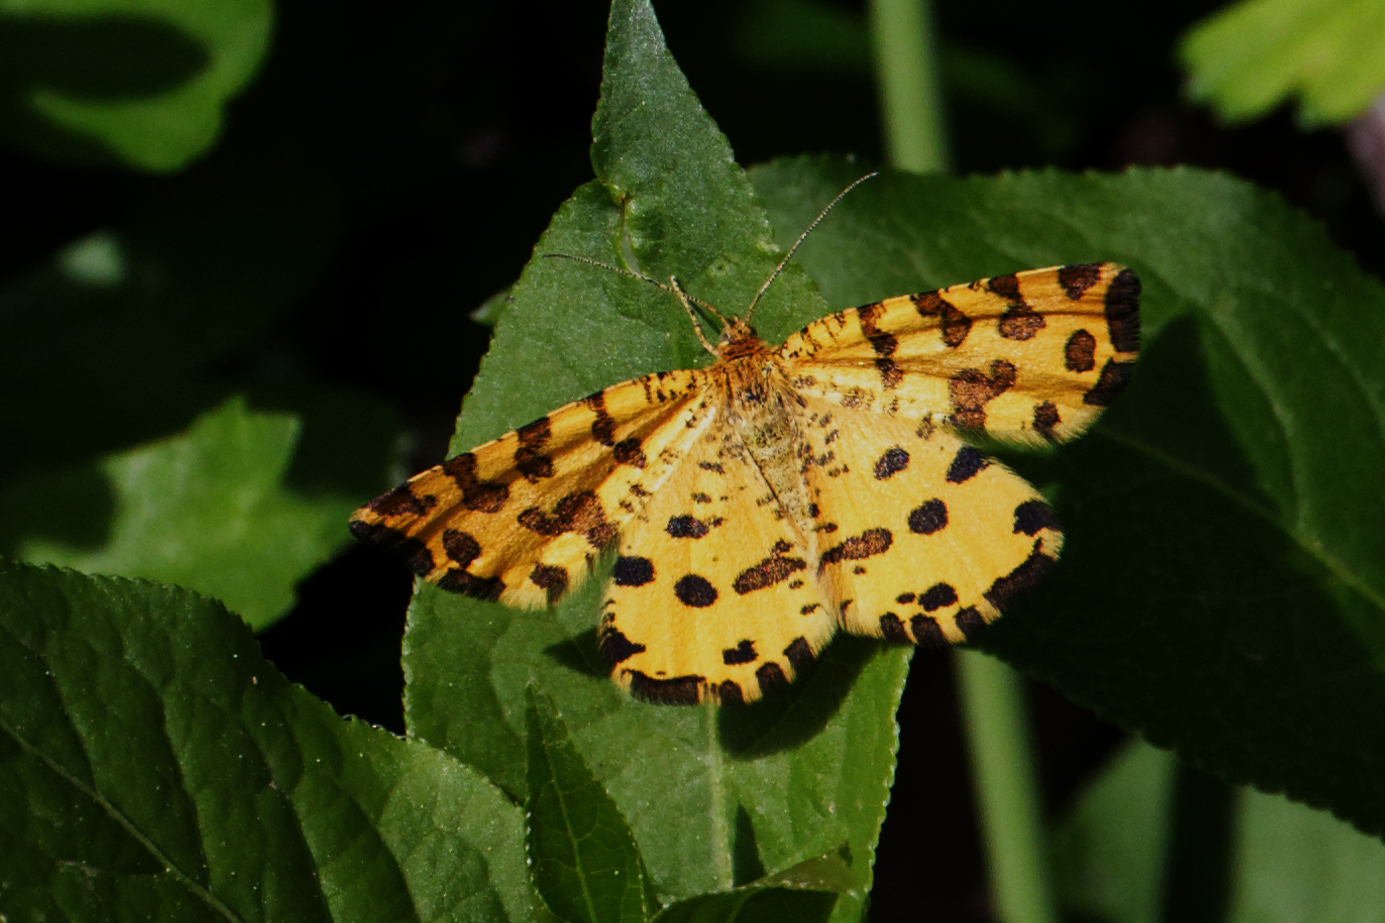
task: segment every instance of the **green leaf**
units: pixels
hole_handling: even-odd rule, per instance
[[[845,306],[1029,267],[1108,259],[1133,265],[1143,282],[1144,349],[1133,381],[1091,434],[1045,459],[1014,459],[1021,472],[1053,490],[1068,539],[1054,574],[994,626],[980,646],[1052,684],[1071,698],[1232,783],[1247,783],[1328,808],[1370,833],[1385,833],[1385,792],[1377,783],[1385,749],[1385,491],[1385,289],[1332,244],[1320,226],[1269,193],[1225,176],[1179,169],[1076,176],[1049,172],[966,179],[888,175],[864,185],[837,209],[802,250],[800,259],[833,305]],[[861,166],[803,158],[760,168],[752,176],[786,242]]]
[[[732,923],[737,920],[750,920],[767,923],[812,923],[829,919],[840,894],[851,890],[854,883],[849,851],[846,847],[838,852],[810,859],[780,873],[762,878],[740,888],[701,895],[681,901],[665,909],[655,919],[657,923]]]
[[[405,646],[407,720],[412,733],[475,765],[519,800],[525,793],[523,731],[526,691],[531,685],[560,703],[573,742],[632,828],[660,899],[671,901],[734,887],[849,843],[853,892],[837,903],[838,920],[859,917],[892,772],[897,730],[893,721],[907,663],[907,651],[855,640],[834,645],[814,670],[782,695],[742,709],[670,709],[637,702],[613,686],[594,644],[604,565],[595,578],[549,613],[521,612],[422,587],[414,598]],[[614,8],[592,158],[601,180],[582,186],[557,214],[535,252],[583,256],[664,278],[673,274],[698,297],[740,312],[773,269],[778,255],[765,215],[721,134],[699,105],[667,52],[647,3],[621,1]],[[537,259],[520,278],[458,425],[453,450],[463,450],[600,388],[647,371],[707,363],[677,300],[647,284],[568,260]],[[756,325],[769,336],[781,336],[828,310],[798,267],[790,266],[756,311]]]
[[[1235,792],[1233,804],[1238,813],[1229,911],[1225,918],[1231,923],[1294,923],[1305,920],[1333,923],[1375,918],[1385,913],[1385,845],[1320,812],[1282,797],[1242,789]],[[1154,923],[1161,918],[1159,900],[1169,835],[1168,825],[1176,764],[1173,755],[1138,742],[1126,748],[1097,779],[1058,826],[1055,839],[1055,862],[1060,893],[1068,910],[1115,923]]]
[[[526,844],[535,887],[558,919],[572,923],[644,923],[659,907],[648,881],[639,850],[623,817],[570,741],[569,735],[551,699],[531,692],[527,695],[527,757]]]
[[[17,519],[42,525],[42,514],[56,508],[75,521],[83,511],[64,506],[66,498],[99,495],[110,509],[108,532],[90,548],[35,536],[18,541],[16,556],[34,563],[54,563],[90,573],[108,573],[182,585],[219,599],[260,629],[293,606],[294,585],[347,541],[344,523],[358,499],[336,495],[303,496],[285,488],[284,479],[294,455],[300,431],[299,419],[288,414],[253,414],[239,398],[199,418],[185,434],[107,457],[93,466],[23,477],[0,495],[0,505],[16,511]]]
[[[1194,27],[1183,39],[1178,52],[1189,75],[1187,91],[1191,98],[1211,104],[1221,117],[1235,123],[1264,115],[1290,97],[1299,98],[1299,122],[1305,127],[1346,122],[1365,111],[1374,99],[1385,90],[1385,8],[1376,0],[1241,0]]]
[[[223,106],[247,85],[267,51],[272,21],[270,0],[227,0],[194,4],[173,0],[0,0],[0,136],[41,156],[79,162],[110,161],[141,170],[167,172],[180,169],[213,146],[220,131]]]
[[[521,811],[477,773],[429,747],[337,715],[264,661],[247,627],[215,602],[181,589],[8,563],[0,565],[0,829],[0,866],[6,870],[0,904],[10,919],[299,920],[543,919],[525,877]]]

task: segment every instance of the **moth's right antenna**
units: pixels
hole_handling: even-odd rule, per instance
[[[742,319],[748,323],[751,314],[765,292],[781,273],[796,251],[823,219],[846,195],[863,182],[878,175],[878,171],[874,171],[859,178],[844,189],[829,203],[800,236],[753,298]]]

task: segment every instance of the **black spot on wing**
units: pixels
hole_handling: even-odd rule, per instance
[[[699,539],[705,536],[709,530],[706,523],[690,515],[678,515],[670,518],[666,527],[666,532],[673,538]]]
[[[1116,275],[1107,291],[1105,301],[1105,314],[1110,338],[1115,349],[1126,353],[1138,351],[1140,340],[1139,302],[1142,286],[1133,270],[1126,268]]]
[[[541,564],[536,564],[530,575],[530,580],[538,586],[546,591],[548,604],[553,605],[567,591],[569,584],[569,575],[567,570],[561,566]]]
[[[888,612],[879,617],[879,623],[883,636],[888,640],[907,643],[912,640],[901,619],[894,612]]]
[[[631,693],[640,700],[656,704],[675,705],[696,705],[700,700],[700,689],[705,681],[704,677],[697,675],[690,675],[666,679],[653,678],[639,671],[630,671]]]
[[[770,660],[758,668],[755,674],[762,692],[766,694],[775,688],[789,684],[788,680],[778,663]]]
[[[885,451],[877,461],[874,470],[874,477],[878,480],[885,480],[908,467],[910,460],[909,453],[900,447],[894,446]]]
[[[1057,406],[1051,402],[1045,401],[1034,406],[1033,411],[1032,423],[1033,429],[1048,441],[1053,442],[1057,440],[1055,428],[1062,421]]]
[[[887,528],[868,529],[860,535],[849,538],[840,544],[829,549],[821,555],[820,569],[830,564],[839,563],[845,560],[861,560],[887,551],[893,543],[893,536]]]
[[[956,613],[955,620],[957,626],[968,642],[976,639],[986,627],[986,621],[975,607],[968,607]]]
[[[940,582],[934,585],[918,597],[920,607],[930,612],[954,604],[959,600],[955,590],[950,584]]]
[[[948,513],[945,503],[940,499],[934,498],[925,502],[910,512],[908,518],[908,524],[911,531],[917,534],[926,535],[934,534],[948,525]]]
[[[718,597],[717,591],[707,579],[697,574],[687,574],[679,579],[675,584],[674,591],[677,598],[685,605],[696,608],[704,608],[712,605]]]
[[[446,528],[442,534],[443,548],[449,559],[465,569],[481,554],[481,546],[473,536],[465,532]]]
[[[411,485],[407,483],[370,501],[367,508],[383,517],[392,517],[401,515],[422,516],[432,509],[438,503],[437,498],[431,495],[416,495]]]
[[[1079,329],[1070,336],[1064,348],[1065,368],[1069,371],[1080,373],[1088,372],[1095,368],[1095,359],[1096,341],[1094,336],[1085,330]]]
[[[813,662],[814,656],[810,646],[804,637],[800,636],[788,645],[783,652],[795,672],[801,672]]]
[[[479,577],[459,568],[448,569],[437,581],[437,585],[445,590],[489,601],[497,600],[506,587],[500,577]]]
[[[606,519],[600,501],[591,490],[570,493],[557,502],[551,514],[537,508],[525,509],[517,518],[519,524],[538,534],[551,537],[571,532],[584,535],[593,547],[602,548],[615,538],[618,529]]]
[[[642,450],[640,439],[629,437],[616,444],[612,451],[613,456],[618,463],[642,469],[646,466],[647,460]]]
[[[1119,362],[1109,359],[1103,368],[1098,381],[1084,396],[1083,402],[1088,405],[1105,407],[1109,405],[1114,399],[1127,385],[1133,372],[1134,362]]]
[[[742,639],[736,647],[722,650],[723,661],[725,665],[736,665],[754,662],[759,656],[754,647],[754,641],[747,639]]]
[[[635,654],[645,652],[645,645],[629,641],[620,631],[613,628],[607,628],[601,635],[598,645],[599,650],[610,669],[614,669],[617,665]]]
[[[517,470],[531,483],[553,476],[554,470],[551,458],[542,451],[551,437],[551,424],[546,416],[530,423],[516,431],[519,443],[514,455],[514,459]]]
[[[787,557],[777,553],[761,561],[740,573],[733,582],[733,589],[737,594],[742,595],[772,586],[786,579],[795,572],[806,569],[807,565],[803,559]]]
[[[744,704],[744,694],[742,688],[737,682],[728,679],[719,684],[716,688],[718,701],[722,704]]]
[[[938,648],[946,646],[948,642],[945,634],[935,618],[920,614],[912,617],[910,624],[916,644],[921,647]]]
[[[1040,500],[1028,500],[1018,505],[1014,512],[1014,534],[1022,533],[1031,537],[1042,529],[1061,530],[1055,512],[1048,504]]]
[[[1101,264],[1086,263],[1088,264],[1072,264],[1061,267],[1058,274],[1059,283],[1064,289],[1069,299],[1078,301],[1086,291],[1100,279],[1101,269]]]
[[[478,479],[478,465],[474,455],[469,451],[444,462],[441,467],[446,474],[452,478],[462,492],[462,505],[469,510],[490,513],[498,512],[509,499],[509,488],[507,484]]]
[[[353,520],[349,526],[351,532],[357,538],[370,543],[400,560],[414,573],[420,576],[427,576],[436,566],[432,554],[424,543],[399,531],[380,524]]]
[[[1042,540],[1036,540],[1031,553],[1024,562],[1008,574],[997,579],[983,595],[996,609],[1003,610],[1017,593],[1033,586],[1055,563],[1054,558],[1042,552]]]
[[[612,575],[614,583],[619,586],[641,586],[650,583],[654,578],[655,573],[653,563],[647,558],[636,556],[623,556],[618,558],[615,564]]]
[[[920,316],[938,318],[943,341],[947,347],[956,348],[964,342],[972,326],[972,319],[943,298],[935,291],[914,296],[912,300]]]
[[[989,465],[990,461],[978,450],[970,446],[963,446],[958,452],[950,465],[946,475],[946,481],[950,483],[964,483]]]

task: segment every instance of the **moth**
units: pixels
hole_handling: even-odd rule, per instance
[[[687,296],[674,278],[666,288],[679,298],[713,363],[704,368],[657,372],[608,387],[426,471],[354,512],[353,534],[401,557],[416,574],[447,590],[519,607],[549,607],[585,578],[605,549],[618,548],[602,605],[598,644],[616,682],[640,698],[657,703],[746,702],[794,679],[838,631],[930,646],[969,639],[1055,564],[1064,538],[1053,511],[1031,484],[966,442],[969,435],[1015,443],[1060,443],[1081,434],[1128,383],[1138,351],[1140,282],[1132,270],[1109,262],[1029,270],[855,307],[810,323],[776,347],[762,341],[748,322],[756,303],[807,235],[805,231],[739,319]],[[695,304],[723,325],[715,344],[704,337]]]

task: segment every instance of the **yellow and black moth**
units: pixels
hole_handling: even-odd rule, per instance
[[[610,386],[416,476],[353,514],[352,532],[402,557],[415,573],[445,589],[521,607],[549,607],[584,578],[604,549],[618,545],[599,628],[599,645],[616,681],[641,698],[663,703],[742,702],[790,680],[838,631],[921,644],[961,641],[998,616],[1014,593],[1033,584],[1056,561],[1063,538],[1053,512],[1031,484],[966,442],[968,434],[1015,443],[1060,443],[1083,433],[1128,381],[1139,348],[1139,282],[1133,270],[1108,262],[1030,270],[852,308],[809,324],[775,348],[763,342],[744,319],[727,318],[707,368],[659,372]],[[672,283],[697,326],[689,298]]]

